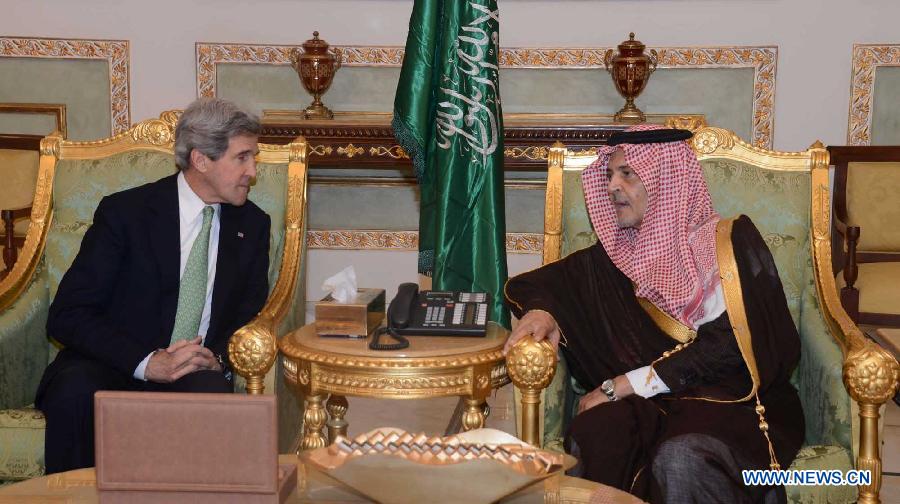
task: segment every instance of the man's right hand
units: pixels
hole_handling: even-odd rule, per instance
[[[503,350],[505,356],[512,348],[517,343],[525,337],[531,335],[534,341],[540,341],[548,338],[554,349],[558,348],[561,333],[559,328],[553,317],[548,313],[542,310],[530,310],[519,321],[516,327],[508,338]]]
[[[209,349],[201,345],[201,339],[199,336],[193,340],[184,340],[176,342],[166,349],[158,351],[151,355],[145,371],[145,380],[163,383],[171,383],[192,372],[203,369],[219,369],[218,361]]]

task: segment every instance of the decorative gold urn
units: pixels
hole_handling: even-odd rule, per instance
[[[306,91],[313,95],[313,101],[303,112],[304,119],[332,119],[334,114],[329,108],[324,105],[321,98],[330,86],[334,75],[341,65],[341,58],[328,51],[329,44],[323,40],[319,39],[319,32],[313,31],[313,38],[306,41],[302,44],[303,52],[296,49],[292,50],[290,58],[292,66],[297,73]]]
[[[645,122],[645,114],[635,106],[634,101],[643,90],[648,82],[650,74],[654,72],[657,66],[658,56],[656,51],[651,49],[648,55],[644,53],[645,45],[634,39],[635,35],[632,31],[628,40],[618,45],[618,55],[611,49],[607,50],[604,59],[605,68],[610,72],[617,91],[626,99],[625,106],[615,114],[614,119],[618,122]]]

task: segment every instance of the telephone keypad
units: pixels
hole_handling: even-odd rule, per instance
[[[439,291],[422,291],[418,293],[410,323],[406,328],[396,328],[397,333],[405,335],[470,336],[484,336],[486,332],[486,324],[488,320],[488,293],[453,292]]]

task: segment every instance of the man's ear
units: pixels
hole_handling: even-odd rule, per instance
[[[208,157],[197,149],[192,149],[190,156],[191,166],[192,167],[202,173],[205,173],[207,169],[207,165]]]

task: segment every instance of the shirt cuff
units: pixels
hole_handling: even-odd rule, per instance
[[[664,382],[660,379],[651,366],[646,366],[624,373],[635,394],[645,398],[649,398],[661,393],[667,393],[671,391]]]
[[[151,357],[155,352],[152,352],[146,356],[138,365],[135,369],[133,376],[136,379],[144,381],[147,381],[145,375],[146,368],[148,364]]]

